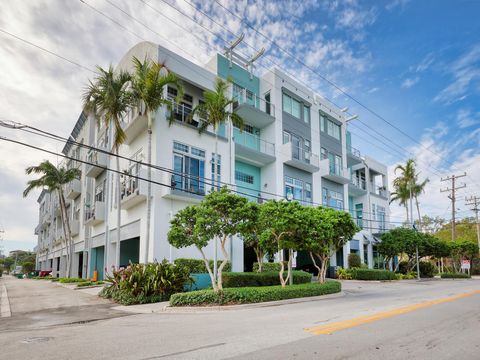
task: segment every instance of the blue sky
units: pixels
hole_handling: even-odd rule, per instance
[[[143,39],[158,43],[199,64],[203,64],[237,34],[245,32],[245,43],[240,50],[248,55],[263,47],[267,50],[260,61],[259,74],[274,66],[279,66],[340,106],[347,107],[360,118],[351,123],[354,146],[389,165],[390,180],[396,164],[411,156],[416,158],[421,176],[431,178],[426,192],[420,199],[423,213],[449,217],[449,199],[438,190],[446,184],[440,182],[440,176],[467,171],[469,175],[465,180],[469,187],[458,196],[480,194],[480,126],[480,20],[480,1],[419,1],[399,0],[377,1],[348,0],[338,1],[246,1],[217,1],[239,17],[221,7],[216,1],[172,0],[149,0],[150,8],[140,1],[114,0],[84,0],[88,5],[76,1],[38,0],[34,2],[5,1],[2,5],[0,28],[59,53],[89,68],[117,62],[128,49]],[[0,117],[28,123],[65,136],[69,134],[81,109],[81,93],[91,73],[1,34],[0,65],[3,70],[0,88]],[[36,194],[24,200],[20,195],[28,178],[24,174],[25,167],[44,159],[45,155],[0,143],[3,165],[0,169],[0,223],[4,229],[9,251],[15,248],[31,248],[36,241],[33,233],[38,217]],[[343,89],[413,138],[406,137],[328,85],[318,76],[283,52],[291,53],[317,72],[328,77]],[[59,151],[61,146],[14,132],[1,130],[7,136]],[[105,13],[139,36],[134,36],[94,11],[92,7]],[[404,211],[392,205],[392,221],[403,220]],[[247,26],[245,21],[282,47],[283,51]],[[459,216],[472,215],[459,200]],[[143,26],[122,13],[119,8],[141,20]]]

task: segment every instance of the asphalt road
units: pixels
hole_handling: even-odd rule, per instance
[[[343,282],[344,296],[294,304],[238,310],[180,313],[131,314],[112,309],[113,305],[86,294],[58,287],[52,292],[51,284],[38,284],[39,281],[14,280],[6,283],[7,289],[18,298],[28,297],[32,286],[36,287],[37,294],[49,308],[32,310],[12,297],[12,318],[0,318],[0,358],[11,359],[207,359],[403,359],[480,359],[480,280],[438,280],[421,282],[407,281],[385,283]],[[55,296],[61,296],[61,307],[55,307]],[[41,314],[42,321],[37,321],[36,314]],[[75,305],[69,306],[69,296]],[[48,321],[51,316],[56,321]]]

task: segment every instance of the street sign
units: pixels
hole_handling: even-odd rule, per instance
[[[461,269],[470,270],[471,264],[470,265],[470,260],[462,260]]]

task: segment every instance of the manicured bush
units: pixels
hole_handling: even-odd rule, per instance
[[[100,296],[111,299],[124,305],[139,304],[168,300],[172,294],[183,291],[185,285],[191,282],[189,269],[185,267],[172,264],[165,260],[160,263],[155,262],[146,264],[131,264],[124,269],[114,271],[112,275],[107,277],[105,281],[108,285],[100,292]]]
[[[262,263],[262,272],[277,272],[277,274],[280,270],[281,266],[280,262],[266,262]],[[253,272],[258,272],[258,262],[254,262],[253,267]],[[288,263],[285,260],[284,265],[284,269],[287,270]]]
[[[350,253],[348,256],[348,262],[349,268],[360,268],[362,263],[361,264],[361,259],[359,255],[354,253]]]
[[[464,279],[472,277],[468,274],[462,273],[443,273],[439,276],[444,279],[456,279],[456,278],[460,279]]]
[[[420,276],[422,278],[433,278],[437,271],[436,267],[431,263],[426,261],[421,261],[419,262]]]
[[[202,259],[184,258],[179,258],[174,260],[174,264],[178,266],[186,267],[190,273],[206,273],[208,272]],[[223,272],[227,272],[231,271],[231,263],[228,261],[223,270]],[[211,269],[213,270],[214,261],[209,259],[209,264]],[[217,266],[221,265],[222,261],[217,261]]]
[[[354,269],[349,269],[351,273],[352,279],[359,280],[398,280],[394,272],[385,270],[368,269],[352,268]]]
[[[82,278],[60,278],[59,277],[58,282],[63,283],[67,283],[65,284],[72,283],[76,283],[83,282],[86,280]]]
[[[349,269],[345,269],[341,267],[337,267],[336,274],[335,273],[336,277],[337,278],[341,280],[351,280],[352,278],[351,270]]]
[[[294,285],[283,288],[281,286],[255,287],[233,288],[227,288],[216,293],[212,290],[204,290],[178,294],[174,294],[170,299],[170,306],[191,306],[214,305],[227,305],[238,304],[255,303],[305,297],[317,296],[341,292],[341,284],[336,281],[329,281],[324,283],[314,283]]]
[[[244,287],[269,286],[280,285],[279,273],[274,271],[269,272],[245,272],[241,273],[237,272],[233,272],[223,273],[223,288]],[[294,284],[299,284],[310,283],[312,278],[312,274],[301,271],[292,271],[293,275]]]

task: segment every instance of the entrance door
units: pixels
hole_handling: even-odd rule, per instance
[[[78,278],[82,278],[83,272],[83,252],[79,252],[81,253],[78,253],[78,259],[79,257],[78,264]]]

